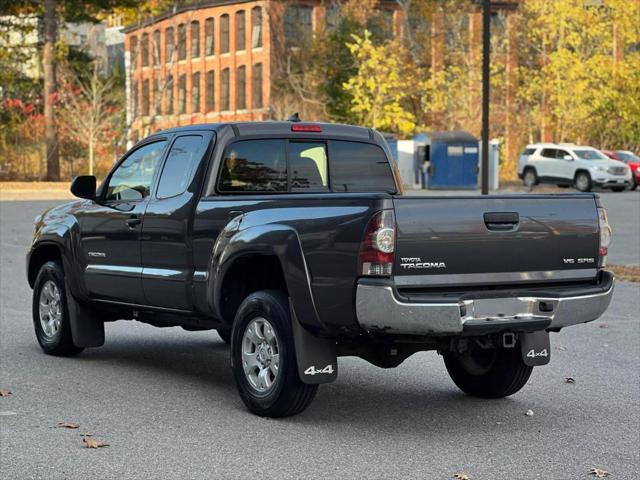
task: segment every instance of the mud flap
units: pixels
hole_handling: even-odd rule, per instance
[[[333,382],[337,377],[337,373],[338,367],[337,363],[336,342],[333,340],[317,337],[308,332],[305,328],[301,326],[292,308],[291,311],[291,318],[298,370],[299,377],[304,384],[320,384]]]
[[[545,331],[536,331],[538,332],[522,333],[519,335],[520,341],[521,351],[523,362],[528,366],[539,366],[548,364],[550,361],[550,346],[549,333]]]
[[[75,300],[67,287],[67,306],[69,314],[73,344],[77,347],[98,347],[103,345],[105,341],[104,323],[94,311]]]

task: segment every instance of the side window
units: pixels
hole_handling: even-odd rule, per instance
[[[560,159],[564,159],[565,156],[570,156],[570,155],[567,151],[563,150],[556,150],[556,158]]]
[[[381,148],[375,145],[348,141],[330,141],[329,146],[329,167],[332,189],[339,192],[396,192],[396,187],[392,171],[386,156]]]
[[[288,151],[289,165],[291,172],[291,192],[309,192],[328,191],[327,153],[325,143],[299,142],[290,142],[288,145]]]
[[[218,190],[222,192],[287,192],[287,170],[286,165],[285,144],[283,140],[251,140],[237,142],[227,146],[224,152],[218,184]]]
[[[167,141],[159,141],[144,146],[136,150],[127,157],[117,168],[110,178],[106,191],[105,200],[109,201],[126,200],[140,200],[149,196],[154,175],[159,163]]]
[[[542,150],[541,155],[542,157],[554,159],[556,158],[556,149],[551,149],[547,148]]]
[[[521,156],[531,156],[535,151],[535,149],[533,148],[525,148],[525,149],[521,154]]]
[[[192,177],[194,168],[198,161],[202,156],[203,137],[199,135],[190,135],[177,138],[173,144],[165,162],[160,178],[157,191],[157,197],[161,199],[175,196],[184,193]]]

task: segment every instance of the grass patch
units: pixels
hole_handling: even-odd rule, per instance
[[[621,281],[640,282],[640,265],[608,265],[606,268],[611,271],[615,274],[617,280]]]

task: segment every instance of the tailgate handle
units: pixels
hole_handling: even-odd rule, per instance
[[[488,213],[484,213],[484,220],[485,224],[489,230],[500,231],[507,231],[515,229],[519,223],[519,214],[516,212],[490,212]]]

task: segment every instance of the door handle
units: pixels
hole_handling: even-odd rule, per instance
[[[133,216],[126,220],[126,223],[129,228],[133,228],[140,224],[142,221],[141,219],[136,216]]]
[[[519,214],[516,212],[491,212],[483,214],[485,225],[489,230],[498,231],[507,231],[515,229],[519,223]]]

